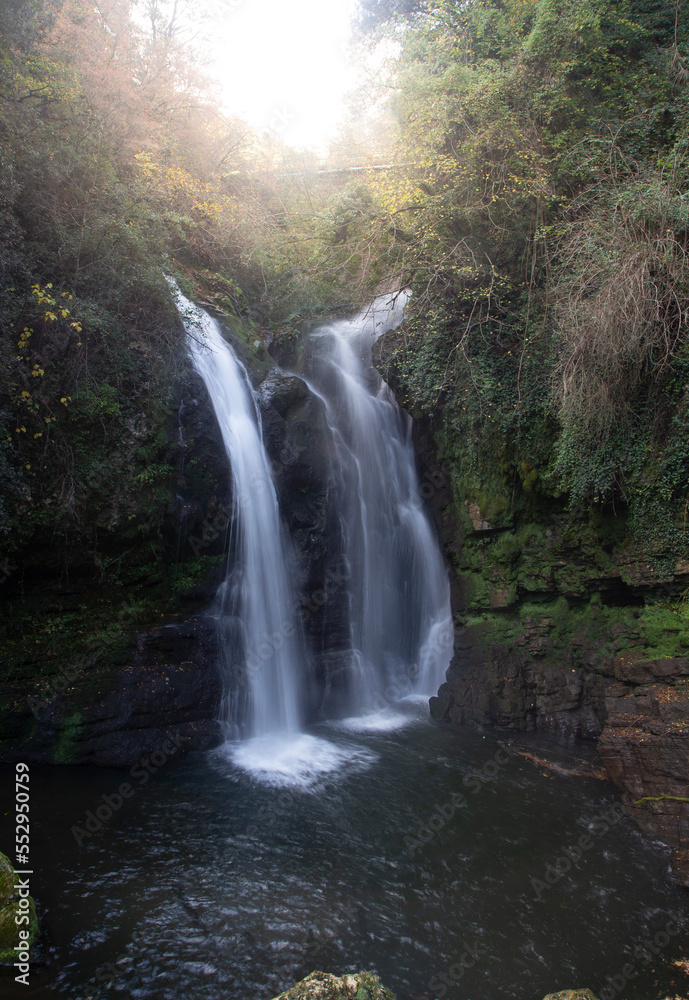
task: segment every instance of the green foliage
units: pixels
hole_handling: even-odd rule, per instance
[[[396,66],[392,104],[401,124],[399,159],[416,165],[387,211],[405,214],[405,239],[394,266],[414,291],[409,320],[384,349],[385,372],[412,413],[429,415],[455,472],[454,488],[458,506],[474,501],[491,524],[548,523],[549,513],[568,504],[571,517],[597,525],[604,543],[607,515],[618,512],[660,573],[671,576],[687,547],[687,328],[684,304],[689,296],[689,242],[686,74],[689,36],[682,3],[537,0],[476,1],[461,5],[427,4],[399,33],[403,51]]]
[[[374,33],[386,29],[401,53],[382,67],[390,117],[399,125],[394,169],[323,176],[283,148],[260,143],[218,110],[186,50],[142,29],[125,0],[94,7],[13,0],[0,11],[0,519],[5,555],[69,570],[87,565],[100,581],[137,592],[166,578],[177,596],[194,586],[207,564],[192,562],[168,576],[173,492],[177,470],[173,405],[183,365],[181,331],[162,273],[169,273],[240,325],[248,350],[268,323],[277,335],[277,353],[292,354],[305,320],[360,304],[381,287],[413,287],[408,320],[385,347],[386,374],[411,413],[428,416],[452,472],[453,501],[468,532],[472,504],[501,536],[467,541],[462,559],[475,582],[473,608],[486,609],[495,591],[587,598],[587,572],[609,572],[610,552],[626,543],[626,527],[668,577],[686,551],[689,466],[689,363],[687,329],[689,210],[688,22],[683,0],[467,0],[363,0],[362,23]],[[201,510],[217,500],[217,483],[207,465],[187,463],[183,486]],[[569,547],[578,550],[586,569],[561,569]],[[571,531],[552,526],[556,516],[567,518]]]
[[[689,651],[689,605],[685,603],[674,606],[646,606],[639,616],[639,628],[644,644],[648,649],[648,656],[664,657],[680,655]]]
[[[214,567],[220,565],[225,557],[221,554],[216,555],[202,555],[177,565],[172,572],[169,585],[170,593],[175,597],[183,597],[188,594],[207,577],[210,570]]]
[[[147,34],[126,0],[88,7],[75,0],[54,4],[37,0],[13,0],[0,11],[0,362],[0,559],[30,567],[42,563],[62,572],[91,573],[100,583],[127,586],[162,577],[177,536],[172,514],[178,459],[173,405],[185,363],[182,331],[163,274],[176,273],[192,295],[207,296],[218,309],[242,318],[242,329],[272,311],[279,319],[316,303],[312,287],[298,287],[299,259],[288,260],[295,282],[286,280],[286,255],[271,243],[282,193],[252,175],[244,158],[252,138],[242,124],[222,116],[186,50],[159,30]],[[204,483],[200,492],[208,503],[214,484]]]

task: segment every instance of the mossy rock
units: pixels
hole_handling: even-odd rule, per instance
[[[381,984],[377,976],[369,972],[362,972],[341,977],[319,971],[315,971],[300,982],[274,1000],[396,1000],[395,996]]]
[[[561,991],[555,994],[550,994],[545,997],[544,1000],[598,1000],[595,994],[590,990],[586,988],[584,989],[578,989]]]
[[[20,897],[15,888],[15,872],[6,856],[0,852],[0,963],[13,963],[16,958],[15,946],[19,943],[19,929],[14,918],[19,912]],[[39,927],[35,903],[32,897],[29,897],[29,924],[21,924],[22,928],[29,931],[28,947],[32,950],[39,936]]]

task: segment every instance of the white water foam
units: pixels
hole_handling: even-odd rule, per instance
[[[337,728],[352,732],[385,732],[405,727],[418,720],[388,709],[380,712],[373,712],[336,721],[332,725]]]
[[[258,782],[278,787],[295,787],[308,791],[320,787],[327,779],[335,776],[340,777],[367,769],[378,760],[378,755],[364,748],[353,745],[339,746],[329,741],[306,734],[300,734],[293,738],[276,736],[259,737],[236,743],[226,743],[219,750],[238,767],[249,774]]]
[[[428,700],[426,696],[414,693],[402,698],[393,705],[377,711],[368,712],[361,715],[346,718],[328,723],[331,727],[351,732],[386,732],[406,727],[413,724],[424,723],[428,722]]]

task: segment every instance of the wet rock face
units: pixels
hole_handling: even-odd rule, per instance
[[[678,850],[689,852],[689,681],[682,679],[676,684],[644,684],[630,690],[618,685],[611,688],[606,700],[609,713],[607,724],[598,745],[599,752],[609,775],[621,791],[623,802],[642,828]],[[689,661],[675,660],[673,671],[685,678],[689,669]],[[664,673],[669,664],[657,660],[657,668]],[[651,669],[655,664],[647,662],[644,669]]]
[[[265,442],[272,463],[282,515],[293,543],[300,615],[309,646],[315,656],[343,650],[348,647],[349,638],[346,599],[347,567],[343,559],[342,531],[332,499],[332,457],[329,452],[330,440],[322,401],[312,394],[302,379],[274,370],[259,387]]]
[[[552,640],[525,632],[515,635],[513,648],[491,641],[488,625],[458,629],[454,656],[445,683],[431,702],[431,715],[455,724],[499,725],[521,730],[540,729],[586,738],[599,737],[598,749],[609,777],[617,785],[626,808],[644,830],[675,849],[672,867],[678,879],[689,887],[689,658],[631,659],[627,656],[603,657],[594,643],[578,652],[576,663],[571,649],[558,652]]]
[[[208,393],[201,377],[191,370],[185,373],[184,388],[176,402],[177,426],[169,432],[175,436],[179,457],[179,468],[175,489],[174,515],[179,534],[179,551],[184,556],[190,558],[203,554],[212,555],[222,553],[225,542],[225,532],[222,528],[232,504],[232,478],[221,433]],[[207,593],[197,595],[209,599],[221,580],[214,580],[205,586]]]
[[[487,625],[458,629],[454,656],[447,673],[447,682],[441,686],[437,698],[431,699],[431,715],[461,725],[469,724],[496,725],[522,730],[540,729],[569,736],[595,738],[601,734],[605,718],[605,690],[609,682],[595,671],[595,664],[582,665],[535,629],[522,631],[511,648],[492,640]]]
[[[64,686],[56,685],[42,699],[39,695],[15,718],[13,730],[2,744],[2,760],[72,764],[90,763],[118,767],[129,767],[152,754],[177,754],[191,750],[207,750],[222,741],[222,731],[217,720],[222,694],[215,629],[204,619],[193,619],[185,623],[158,627],[139,634],[135,651],[126,665],[103,669],[93,668]]]
[[[466,498],[470,475],[441,456],[453,450],[427,416],[414,424],[414,438],[422,481],[438,484],[427,491],[452,579],[452,606],[456,625],[454,658],[436,698],[431,699],[431,715],[454,725],[496,725],[520,730],[541,729],[568,736],[599,738],[600,755],[626,806],[644,830],[674,847],[673,870],[689,886],[689,803],[680,800],[689,796],[689,661],[683,645],[659,638],[662,622],[654,639],[641,626],[642,609],[677,600],[689,581],[687,561],[679,561],[667,580],[630,544],[620,544],[625,529],[622,523],[611,523],[605,531],[567,522],[549,503],[546,508],[525,507],[489,516],[484,506],[491,500],[491,484],[486,482],[481,500]],[[664,640],[667,654],[648,651]],[[679,620],[669,623],[678,632]]]

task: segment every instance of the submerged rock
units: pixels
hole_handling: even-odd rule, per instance
[[[369,972],[362,972],[341,977],[319,971],[315,971],[285,993],[274,1000],[396,1000],[395,996],[381,984],[377,976]]]
[[[15,872],[6,856],[0,852],[0,963],[14,963],[18,958],[17,945],[26,944],[30,954],[39,936],[39,927],[35,903],[32,897],[28,897],[28,904],[22,901],[18,891],[15,886]],[[20,930],[24,932],[20,938]]]

